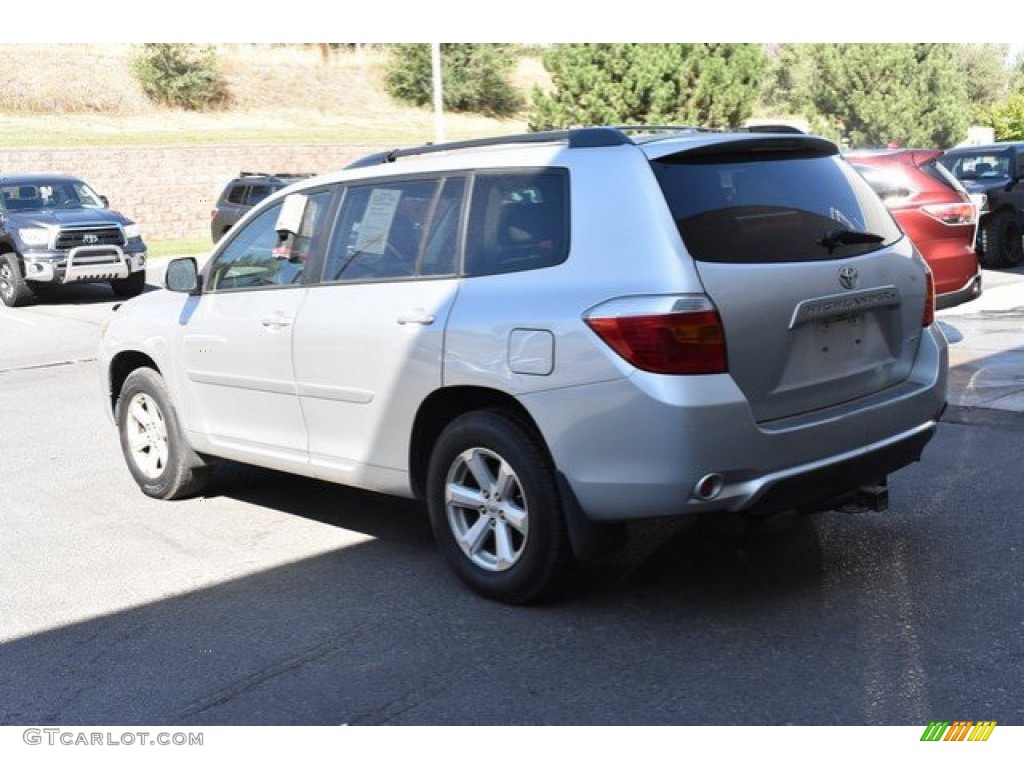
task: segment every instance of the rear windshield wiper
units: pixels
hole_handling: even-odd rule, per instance
[[[839,245],[868,244],[881,243],[886,239],[882,236],[874,233],[843,228],[837,228],[826,233],[818,242],[822,246],[827,248],[830,256]]]

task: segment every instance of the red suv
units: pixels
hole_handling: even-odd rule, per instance
[[[942,155],[942,150],[924,149],[890,149],[884,150],[859,150],[846,153],[845,157],[860,172],[882,199],[902,229],[912,240],[932,270],[936,287],[938,308],[948,308],[977,298],[982,292],[981,270],[974,247],[978,216],[977,208],[968,193],[956,178],[935,160]]]

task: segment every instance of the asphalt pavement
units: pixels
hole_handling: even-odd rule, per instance
[[[951,406],[1007,411],[1024,412],[1024,280],[1024,265],[1013,270],[995,271],[985,270],[983,278],[983,293],[978,299],[950,309],[940,311],[937,316],[950,343],[950,375],[949,402]]]

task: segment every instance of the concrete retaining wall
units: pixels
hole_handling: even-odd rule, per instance
[[[112,208],[135,220],[142,226],[144,238],[149,241],[185,238],[209,237],[210,210],[224,185],[241,171],[281,173],[322,173],[339,169],[352,160],[382,148],[335,145],[311,145],[289,146],[269,146],[92,148],[74,149],[18,150],[0,149],[0,173],[49,172],[67,173],[84,179],[100,193],[108,197]]]

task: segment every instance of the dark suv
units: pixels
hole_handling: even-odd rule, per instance
[[[215,243],[251,208],[273,193],[299,180],[307,178],[313,175],[309,173],[300,174],[278,173],[272,174],[242,171],[240,175],[228,183],[222,191],[214,208],[211,212],[211,235]]]
[[[1020,264],[1024,255],[1022,236],[1024,229],[1024,186],[1020,183],[1024,175],[1024,142],[1001,142],[987,145],[958,147],[947,151],[939,160],[964,186],[981,205],[981,212],[977,245],[980,262],[987,268],[1011,267]]]

